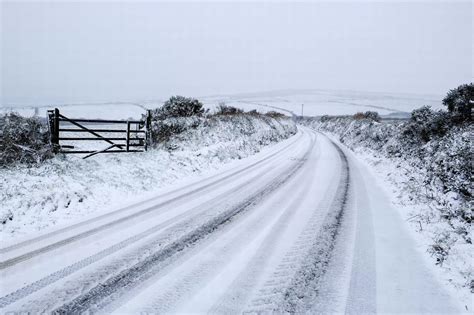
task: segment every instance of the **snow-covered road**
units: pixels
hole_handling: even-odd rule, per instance
[[[63,313],[95,312],[102,313],[203,313],[279,312],[420,313],[459,313],[467,310],[435,278],[400,217],[370,174],[350,153],[326,137],[301,127],[298,134],[219,173],[181,187],[161,193],[153,198],[36,238],[0,249],[1,261],[0,311],[35,312],[57,311]]]

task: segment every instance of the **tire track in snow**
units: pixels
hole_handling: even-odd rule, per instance
[[[327,214],[321,226],[319,222],[320,218],[317,212],[311,219],[297,242],[290,251],[271,279],[267,281],[265,286],[246,312],[304,313],[309,311],[312,303],[317,296],[317,284],[325,272],[333,251],[348,199],[350,178],[349,164],[345,153],[333,142],[329,140],[338,152],[342,164],[339,184],[334,198],[330,204]]]
[[[0,309],[23,298],[88,266],[103,259],[128,246],[139,241],[144,238],[165,228],[167,226],[160,224],[150,228],[136,236],[131,237],[121,242],[107,248],[94,255],[90,256],[17,290],[5,296],[0,298]],[[166,244],[176,239],[176,235],[178,236],[190,231],[184,228],[189,226],[193,227],[192,222],[196,221],[196,215],[192,216],[196,211],[201,210],[198,215],[210,220],[215,213],[212,207],[217,207],[229,192],[223,192],[210,200],[205,204],[201,204],[187,211],[180,216],[176,216],[167,220],[167,225],[176,225],[179,221],[188,216],[192,217],[177,227],[166,230],[168,236],[160,237],[154,241],[150,240],[151,244],[141,248],[141,252],[152,252],[161,246],[161,244]],[[140,257],[140,251],[135,251],[132,255],[127,258],[119,260],[114,268],[106,268],[93,274],[93,276],[87,275],[87,280],[80,279],[78,283],[84,283],[82,288],[86,288],[91,283],[101,277],[92,277],[101,274],[103,279],[108,274],[118,272],[117,268],[126,268],[131,265],[130,261],[136,261],[136,257]],[[279,161],[282,157],[271,159],[272,162],[260,168],[258,174],[236,187],[232,187],[231,191],[235,194],[242,190],[243,194],[245,188],[264,174],[269,174],[273,164]],[[64,295],[72,295],[76,290],[83,291],[75,282],[73,286],[58,292],[53,292],[54,297],[52,299],[58,301],[65,298]],[[47,301],[34,301],[33,306],[43,311],[49,307],[39,306],[50,303]],[[202,211],[203,207],[208,210]]]
[[[145,215],[158,209],[171,204],[177,201],[190,198],[195,195],[222,183],[236,176],[251,170],[257,166],[279,155],[293,146],[299,140],[297,139],[292,142],[283,148],[261,160],[242,169],[234,172],[222,178],[193,190],[185,195],[180,195],[160,203],[145,208],[141,210],[83,232],[77,234],[37,249],[1,262],[0,263],[0,270],[2,270],[24,261],[45,253],[105,230],[127,222],[133,218]],[[4,253],[42,240],[70,229],[80,227],[122,212],[129,210],[129,208],[124,208],[112,213],[108,213],[102,216],[85,221],[64,229],[59,230],[32,240],[27,241],[2,249],[0,253]],[[160,198],[164,196],[159,196],[139,203],[132,206],[134,207],[151,201]],[[166,194],[165,195],[174,193],[174,191]]]
[[[230,210],[223,213],[172,243],[159,250],[152,253],[144,260],[110,278],[106,281],[94,287],[84,294],[78,297],[69,303],[62,306],[53,311],[56,313],[81,313],[89,311],[96,312],[103,308],[116,299],[119,299],[125,292],[134,288],[154,275],[162,267],[164,263],[168,262],[177,255],[196,245],[200,241],[209,235],[219,230],[225,225],[233,221],[236,216],[245,212],[251,209],[263,199],[282,185],[294,175],[303,165],[314,145],[314,139],[302,160],[298,161],[294,166],[280,175],[271,183],[265,187],[259,190]]]
[[[311,177],[311,182],[303,185],[301,190],[298,194],[294,196],[294,200],[287,207],[267,235],[254,256],[251,259],[244,270],[234,281],[226,294],[223,295],[212,307],[209,312],[211,314],[236,314],[241,312],[243,305],[245,305],[256,286],[259,279],[268,262],[269,257],[275,250],[285,230],[289,228],[288,224],[292,218],[296,216],[294,209],[298,209],[304,197],[308,194],[312,183],[315,177]]]
[[[188,217],[192,217],[198,215],[202,215],[202,213],[198,212],[203,206],[198,206],[177,216],[171,218],[140,233],[107,248],[93,255],[83,259],[77,262],[51,274],[43,278],[0,298],[0,309],[30,295],[35,292],[64,278],[123,249],[143,239],[161,231],[170,225],[178,223]],[[258,174],[232,190],[235,194],[246,187],[262,175]],[[211,205],[219,202],[224,196],[229,194],[229,192],[225,192],[209,201]],[[150,250],[148,245],[147,248],[140,249],[144,251]],[[154,245],[158,247],[157,242],[153,242]],[[164,242],[166,241],[160,238],[160,242]],[[58,299],[61,294],[59,292],[57,296]]]
[[[90,219],[85,221],[74,224],[69,226],[25,241],[2,248],[0,248],[0,254],[2,254],[36,243],[40,241],[76,228],[82,227],[100,220],[115,216],[119,214],[130,210],[131,207],[137,207],[163,198],[193,187],[196,186],[202,185],[202,181],[199,181],[157,196],[144,200],[132,205]],[[209,181],[230,171],[232,173],[213,182],[209,183],[209,186],[220,184],[223,181],[233,176],[238,175],[282,153],[298,142],[302,136],[302,134],[300,134],[291,142],[282,148],[272,153],[260,160],[234,172],[232,169],[206,178],[205,181]],[[196,192],[193,190],[187,193],[188,195]]]
[[[140,313],[147,313],[151,314],[176,312],[175,307],[189,298],[210,279],[227,265],[229,258],[232,259],[232,254],[245,250],[245,246],[253,241],[258,234],[262,232],[262,226],[274,220],[274,223],[264,237],[265,246],[259,246],[259,257],[264,260],[263,253],[267,256],[276,245],[279,234],[285,228],[288,221],[295,215],[294,211],[309,191],[310,185],[301,186],[300,182],[294,182],[297,176],[308,169],[308,162],[293,177],[292,187],[296,188],[297,193],[292,201],[281,210],[274,208],[281,204],[281,199],[288,199],[283,195],[262,211],[256,213],[256,217],[250,218],[250,222],[240,221],[238,226],[229,226],[220,233],[213,234],[210,241],[203,247],[196,248],[196,252],[184,258],[183,264],[193,261],[193,267],[190,272],[180,275],[178,279],[173,279],[170,284],[162,285],[163,290],[159,289],[148,307],[140,310]],[[198,263],[194,263],[197,255],[210,251],[214,254],[209,257],[197,257]],[[250,264],[259,270],[264,265],[265,261]],[[106,308],[105,313],[113,312],[119,305]],[[224,311],[211,311],[211,313],[229,313],[229,308]],[[219,243],[223,237],[230,239],[223,243]],[[320,159],[318,153],[316,160]],[[243,216],[242,220],[248,218]],[[169,277],[168,273],[164,274]],[[153,277],[150,282],[154,281]]]
[[[332,145],[337,149],[342,162],[342,171],[340,184],[336,193],[336,198],[331,205],[330,210],[331,211],[325,219],[322,228],[316,237],[316,241],[311,248],[306,257],[305,264],[301,266],[293,279],[292,284],[285,293],[284,311],[291,313],[308,311],[314,299],[318,293],[315,289],[320,279],[325,272],[335,246],[336,241],[344,214],[349,196],[350,174],[348,159],[343,151],[335,143],[331,141]]]

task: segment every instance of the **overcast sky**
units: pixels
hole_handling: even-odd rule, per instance
[[[19,2],[2,2],[2,104],[69,102],[101,100],[137,100],[167,97],[174,94],[192,96],[285,89],[305,88],[443,94],[449,89],[472,80],[472,6],[470,1],[420,2],[374,2],[250,3],[161,3],[152,2],[92,3],[88,2],[64,3],[42,1],[33,3]]]

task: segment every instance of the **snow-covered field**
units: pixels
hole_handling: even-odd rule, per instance
[[[304,115],[309,116],[353,114],[357,112],[376,111],[383,115],[394,113],[409,112],[416,108],[426,105],[432,106],[435,110],[442,107],[441,100],[443,96],[437,95],[394,94],[366,92],[319,90],[290,90],[286,91],[265,92],[229,95],[219,95],[198,97],[206,107],[212,110],[216,108],[219,102],[224,102],[229,105],[248,110],[256,109],[262,112],[273,110],[279,110],[286,114],[290,112],[301,115],[301,105],[304,104]],[[115,119],[140,118],[147,108],[155,108],[164,103],[165,99],[157,99],[155,100],[139,100],[131,102],[125,101],[121,102],[117,101],[76,104],[58,104],[34,106],[33,105],[3,106],[0,110],[0,114],[9,111],[16,111],[25,116],[31,116],[35,114],[35,106],[39,116],[44,116],[47,110],[58,106],[66,116],[77,118],[85,117],[90,118]]]
[[[145,107],[140,104],[121,102],[101,102],[93,103],[75,104],[62,104],[38,106],[6,106],[0,107],[0,114],[2,114],[13,111],[18,113],[23,116],[28,117],[34,116],[35,114],[41,117],[46,117],[47,110],[51,110],[58,107],[63,115],[73,118],[104,119],[123,119],[125,120],[131,118],[136,119],[140,119],[142,114],[145,114]]]
[[[301,115],[302,104],[304,104],[303,115],[308,116],[335,115],[349,115],[357,112],[376,111],[382,115],[395,114],[403,112],[408,113],[414,109],[425,105],[432,106],[435,110],[442,107],[441,100],[443,96],[435,95],[391,94],[365,92],[345,91],[315,90],[288,90],[262,93],[242,94],[223,96],[218,96],[203,98],[203,100],[209,107],[222,101],[229,105],[242,108],[246,110],[257,109],[262,111],[275,110],[280,110],[284,113],[292,112],[297,115]]]

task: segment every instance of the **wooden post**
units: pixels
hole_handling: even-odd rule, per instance
[[[54,131],[55,143],[59,145],[59,123],[60,125],[59,118],[59,109],[57,108],[55,108],[54,113]]]
[[[58,153],[59,151],[59,123],[60,125],[59,118],[59,109],[55,108],[52,116],[51,131],[50,129],[51,135],[51,143],[53,147],[53,152]]]
[[[52,110],[48,110],[47,112],[48,124],[50,143],[52,146],[53,142],[53,131],[54,125],[53,127],[54,121],[54,117],[53,119],[54,111]]]
[[[146,124],[145,143],[145,151],[147,151],[148,145],[151,145],[151,140],[152,142],[151,135],[151,110],[147,110]]]
[[[129,152],[130,135],[130,121],[127,121],[127,125],[126,138],[126,151]]]

